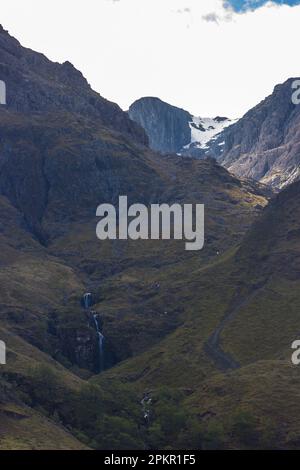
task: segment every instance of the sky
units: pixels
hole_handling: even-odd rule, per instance
[[[70,61],[83,73],[92,87],[104,97],[119,104],[125,111],[134,100],[144,96],[156,96],[174,105],[181,107],[198,116],[206,117],[225,116],[237,119],[272,92],[275,85],[291,77],[299,76],[299,63],[297,47],[299,42],[300,0],[283,0],[271,2],[263,0],[8,0],[0,0],[1,24],[25,46],[43,53],[52,60],[59,62]]]
[[[258,8],[264,5],[270,1],[268,0],[224,0],[224,3],[227,3],[229,7],[231,6],[235,11],[239,12],[243,12],[249,10],[253,10]],[[294,6],[300,3],[300,1],[298,0],[273,0],[273,3],[275,3],[279,5],[285,5]]]

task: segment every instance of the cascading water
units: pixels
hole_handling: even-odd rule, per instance
[[[97,333],[98,337],[99,353],[99,370],[101,373],[104,369],[104,348],[105,338],[100,329],[98,318],[98,316],[97,314],[93,314],[93,317]]]
[[[146,393],[143,398],[141,402],[142,407],[143,415],[144,420],[148,423],[150,418],[151,410],[152,399],[148,393]]]
[[[92,305],[92,294],[90,293],[85,293],[83,296],[83,303],[84,307],[86,310],[90,308]]]
[[[88,292],[83,295],[82,300],[82,304],[86,312],[87,313],[93,317],[93,319],[98,338],[99,361],[99,372],[102,372],[104,369],[104,348],[105,338],[101,331],[99,320],[99,316],[96,312],[91,310],[92,304],[93,306],[93,294]]]

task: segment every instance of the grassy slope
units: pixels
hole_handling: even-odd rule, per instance
[[[80,297],[87,288],[97,294],[97,311],[102,314],[105,334],[121,364],[105,374],[103,378],[129,381],[140,395],[145,389],[167,384],[176,387],[195,387],[216,370],[213,363],[203,352],[203,344],[220,319],[234,289],[234,284],[227,277],[228,266],[232,261],[236,245],[266,202],[266,198],[247,182],[241,183],[213,163],[169,157],[164,158],[129,142],[119,135],[66,116],[48,120],[46,130],[38,120],[28,124],[38,134],[43,131],[48,147],[47,153],[49,172],[48,178],[53,179],[48,196],[48,206],[43,216],[42,227],[50,236],[46,247],[41,246],[26,228],[20,212],[3,196],[0,201],[1,218],[7,222],[2,225],[0,234],[1,252],[1,333],[8,345],[8,365],[0,369],[7,383],[30,383],[35,364],[46,364],[57,373],[60,386],[66,391],[76,389],[84,382],[53,359],[62,344],[52,344],[48,329],[51,316],[55,311],[68,339],[73,332],[72,328],[87,329],[86,320],[79,306]],[[128,190],[131,200],[152,201],[179,202],[205,202],[207,209],[205,249],[200,253],[186,253],[182,242],[138,242],[100,243],[95,236],[96,219],[92,215],[97,204],[114,192],[126,194]],[[101,142],[98,164],[104,179],[91,185],[96,191],[91,192],[89,186],[94,158],[90,148],[91,142],[96,146]],[[49,438],[49,444],[35,441],[39,429],[32,425],[32,447],[57,445]],[[24,442],[22,426],[15,426],[12,431],[17,442]],[[52,437],[54,428],[61,425],[51,419],[43,422]],[[9,116],[1,123],[14,133],[15,119]],[[20,119],[18,132],[26,139],[27,128]],[[72,447],[62,429],[61,447]],[[24,407],[15,397],[12,402],[7,399],[6,404]],[[26,147],[26,141],[14,143],[18,156],[18,146]],[[115,182],[115,188],[105,187],[107,181]],[[62,188],[60,177],[71,183]],[[61,125],[69,137],[62,140]],[[14,445],[8,440],[3,443],[4,449]],[[34,174],[27,174],[28,180],[34,180]],[[28,196],[24,185],[24,199]],[[100,153],[105,146],[105,156]],[[88,331],[95,336],[94,329]],[[32,424],[37,423],[35,415]]]
[[[8,403],[0,407],[1,430],[0,431],[0,450],[83,450],[88,448],[61,426],[56,424],[31,408],[23,406],[19,406],[14,403]]]
[[[18,384],[32,380],[32,374],[37,367],[46,365],[56,373],[62,386],[67,390],[77,390],[82,381],[31,343],[39,345],[44,339],[44,332],[47,328],[47,312],[53,308],[57,307],[65,294],[71,295],[82,286],[70,268],[61,264],[59,260],[49,257],[46,253],[24,228],[21,215],[9,204],[6,198],[0,197],[0,210],[2,223],[0,237],[1,281],[0,285],[1,307],[0,336],[7,346],[7,364],[0,369],[0,380],[7,384],[10,391],[0,401],[1,428],[0,435],[0,449],[77,449],[86,447],[62,427],[45,417],[42,413],[30,408],[24,404],[18,395]]]
[[[270,361],[259,361],[227,374],[214,374],[199,385],[192,395],[186,399],[186,404],[193,414],[199,417],[208,427],[210,423],[217,423],[226,429],[230,428],[232,419],[239,413],[246,413],[255,419],[256,425],[261,437],[261,441],[254,445],[244,444],[229,431],[226,436],[225,447],[230,448],[281,448],[298,449],[300,444],[299,425],[299,392],[300,380],[297,368],[286,361]]]
[[[298,409],[300,379],[296,367],[291,365],[291,345],[300,330],[299,315],[300,298],[299,289],[299,188],[299,184],[284,192],[265,210],[265,214],[250,232],[240,248],[229,251],[202,269],[189,263],[189,271],[178,271],[177,284],[174,290],[174,302],[184,301],[186,307],[184,323],[157,345],[143,354],[126,362],[106,373],[107,377],[119,377],[137,387],[141,392],[150,391],[165,385],[190,391],[186,403],[191,412],[199,416],[200,421],[208,425],[217,421],[227,427],[237,410],[245,410],[257,418],[257,428],[268,435],[268,445],[293,448],[299,445],[298,431],[300,424]],[[239,362],[242,367],[232,372],[222,373],[204,348],[207,340],[219,324],[237,296],[246,300],[225,327],[221,335],[221,347]],[[229,431],[226,438],[226,447],[242,446]]]
[[[68,232],[54,239],[49,246],[50,252],[78,269],[88,277],[88,287],[98,294],[99,302],[94,308],[101,313],[104,324],[104,334],[110,340],[119,360],[144,351],[157,342],[183,322],[197,300],[193,299],[195,292],[188,281],[195,282],[196,277],[191,273],[201,271],[209,264],[218,262],[223,253],[237,244],[260,210],[266,203],[266,199],[247,183],[241,184],[221,168],[210,162],[191,160],[184,161],[176,157],[159,157],[151,152],[146,152],[145,158],[148,164],[154,168],[163,184],[159,201],[174,202],[204,202],[206,206],[206,240],[205,249],[201,252],[187,253],[184,248],[184,242],[162,241],[131,241],[102,242],[95,240],[95,228],[96,220],[92,223],[84,225],[77,223],[72,224]]]

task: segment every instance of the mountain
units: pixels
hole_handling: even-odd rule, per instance
[[[131,119],[140,125],[146,132],[149,139],[149,144],[152,149],[163,153],[178,153],[190,156],[198,156],[199,150],[205,148],[208,141],[221,132],[224,128],[233,123],[232,121],[225,117],[207,118],[194,117],[186,111],[164,102],[157,98],[147,97],[135,101],[130,107],[128,112]]]
[[[225,117],[218,116],[214,118],[205,118],[193,117],[190,123],[191,131],[191,142],[183,148],[180,154],[184,156],[191,156],[198,157],[204,154],[205,151],[208,147],[208,142],[214,141],[217,137],[224,129],[233,124],[237,120],[232,120]]]
[[[170,105],[157,98],[147,97],[138,100],[131,105],[128,112],[130,118],[141,126],[146,132],[149,139],[150,147],[154,150],[164,153],[175,153],[179,152],[181,148],[190,143],[191,139],[191,132],[189,122],[193,119],[190,114],[182,109]]]
[[[127,114],[122,111],[119,106],[106,100],[93,91],[83,75],[69,61],[61,64],[51,62],[44,55],[21,46],[19,42],[0,26],[0,78],[6,83],[7,91],[7,102],[9,109],[26,114],[37,113],[50,113],[59,109],[88,117],[103,125],[127,134],[136,141],[147,145],[148,140],[143,130],[128,118]]]
[[[242,240],[234,249],[225,250],[218,257],[202,267],[194,260],[178,265],[176,272],[166,273],[161,281],[163,285],[172,279],[172,299],[177,305],[185,305],[185,315],[177,329],[153,348],[107,372],[107,378],[119,377],[148,392],[152,398],[152,433],[161,422],[159,416],[166,400],[166,388],[182,392],[177,397],[169,391],[168,400],[173,403],[188,416],[197,416],[196,421],[192,418],[173,435],[175,448],[200,445],[204,449],[219,448],[241,449],[266,448],[299,449],[299,396],[298,391],[300,384],[298,368],[291,363],[292,343],[299,338],[300,272],[299,216],[300,198],[300,182],[291,185],[270,202]],[[101,382],[101,375],[96,381]]]
[[[300,162],[299,158],[300,142],[300,107],[292,103],[292,84],[296,79],[291,78],[284,83],[276,86],[272,94],[248,112],[240,120],[231,120],[219,117],[213,119],[192,117],[189,113],[152,98],[143,98],[132,105],[129,111],[130,117],[144,128],[149,138],[150,146],[161,152],[176,152],[183,156],[192,156],[196,158],[214,157],[220,164],[239,177],[253,179],[269,186],[276,190],[282,189],[300,178]]]
[[[299,372],[291,362],[291,344],[298,338],[300,297],[299,233],[300,183],[295,182],[275,196],[259,183],[235,176],[213,159],[185,158],[175,154],[161,154],[148,147],[145,132],[116,106],[92,91],[79,72],[70,65],[56,64],[22,46],[2,29],[0,35],[1,67],[5,67],[8,101],[0,110],[0,338],[7,345],[7,365],[0,365],[0,449],[204,449],[299,448]],[[96,237],[96,207],[103,202],[116,205],[120,195],[128,195],[129,203],[205,203],[205,246],[201,252],[186,252],[182,240],[117,240],[100,242]],[[222,135],[231,135],[238,123],[225,130]],[[296,108],[289,117],[296,127]],[[219,136],[209,148],[217,147]],[[75,76],[81,78],[77,89]],[[268,106],[265,119],[270,119]],[[89,102],[93,94],[95,106]]]
[[[212,156],[230,171],[239,176],[251,178],[278,189],[282,189],[298,179],[300,175],[299,169],[300,161],[299,157],[300,141],[300,107],[292,103],[292,83],[296,80],[291,78],[284,83],[276,86],[272,94],[255,107],[245,114],[245,116],[232,126],[227,129],[214,141],[209,143],[206,155]]]
[[[2,28],[0,34],[1,79],[7,84],[7,105],[0,108],[0,338],[7,345],[7,365],[0,365],[0,412],[1,418],[0,449],[76,448],[121,449],[161,448],[172,445],[173,438],[167,428],[169,407],[156,413],[163,423],[152,431],[145,419],[145,399],[150,388],[139,380],[155,366],[162,379],[156,392],[161,395],[160,386],[173,384],[181,397],[185,369],[179,360],[177,370],[172,366],[166,374],[164,364],[157,358],[149,364],[144,359],[183,332],[191,335],[178,351],[193,344],[197,331],[188,327],[193,315],[198,315],[198,294],[204,290],[190,284],[190,276],[199,276],[233,251],[267,204],[270,195],[258,184],[236,178],[213,160],[184,159],[176,155],[163,155],[150,149],[144,131],[116,106],[92,91],[80,73],[70,64],[55,64],[39,54],[24,48]],[[182,241],[151,240],[100,242],[96,237],[96,207],[102,203],[117,204],[120,195],[128,195],[129,203],[204,203],[206,207],[206,232],[205,249],[200,252],[186,252]],[[194,387],[194,377],[190,377],[183,387]],[[207,319],[214,308],[207,302]],[[168,353],[171,362],[175,357],[171,346]],[[131,371],[124,381],[123,367]],[[189,419],[197,418],[189,411]],[[212,328],[209,319],[206,328]]]

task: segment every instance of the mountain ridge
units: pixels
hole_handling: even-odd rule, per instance
[[[291,343],[299,329],[299,184],[289,187],[268,205],[270,193],[259,183],[236,177],[212,158],[199,159],[155,152],[147,144],[144,132],[112,105],[98,97],[99,107],[89,103],[92,91],[81,84],[82,77],[65,67],[49,63],[33,53],[26,54],[9,36],[0,36],[0,57],[6,59],[6,77],[21,74],[13,85],[15,102],[10,94],[8,106],[0,109],[0,337],[7,344],[7,364],[0,369],[0,415],[6,429],[0,431],[0,448],[138,449],[215,448],[297,448],[299,444],[299,375],[289,362]],[[205,248],[199,252],[186,252],[182,240],[108,240],[101,242],[96,238],[96,208],[101,203],[117,204],[119,195],[128,195],[128,203],[206,204]],[[236,369],[224,371],[204,347],[217,331],[217,340],[213,345],[236,362]],[[104,357],[99,358],[99,330],[105,339]],[[66,82],[79,82],[79,97]],[[24,91],[26,73],[35,78]],[[6,49],[25,56],[25,65]],[[242,304],[236,304],[236,298],[246,299]],[[51,69],[53,74],[41,79]],[[90,302],[82,305],[87,295]]]
[[[149,139],[149,144],[152,149],[164,153],[174,153],[191,156],[197,155],[198,148],[206,148],[206,144],[214,136],[218,134],[228,125],[232,123],[230,119],[218,116],[214,118],[202,118],[194,116],[185,110],[169,104],[158,98],[152,97],[144,97],[134,102],[130,107],[128,112],[131,119],[136,122],[145,129]]]
[[[62,64],[50,61],[42,54],[27,48],[22,47],[20,43],[1,27],[0,32],[0,77],[6,83],[7,103],[7,109],[25,113],[35,113],[54,112],[58,110],[64,110],[97,120],[103,125],[127,134],[133,139],[142,144],[148,145],[148,140],[145,133],[137,124],[130,120],[125,112],[117,105],[106,100],[93,90],[81,73],[68,61]],[[10,70],[13,65],[14,71],[13,75]]]
[[[223,165],[238,176],[249,177],[278,189],[282,189],[299,178],[299,158],[300,108],[292,102],[292,83],[297,79],[291,78],[282,84],[276,85],[272,94],[245,114],[237,123],[223,132],[215,142],[211,142],[207,155],[213,156]],[[221,139],[224,143],[221,149],[217,147]]]
[[[252,179],[267,185],[278,191],[300,178],[300,163],[299,159],[300,149],[300,107],[292,103],[292,85],[296,78],[290,78],[285,82],[275,86],[273,93],[247,112],[243,117],[237,120],[222,118],[223,122],[219,123],[216,119],[195,118],[185,111],[183,117],[173,125],[174,129],[168,129],[165,122],[167,118],[163,113],[153,113],[147,99],[141,99],[134,103],[129,115],[143,127],[150,138],[150,146],[155,146],[156,150],[164,152],[173,151],[185,157],[206,158],[210,157],[214,158],[231,172],[239,177]],[[166,143],[174,133],[181,134],[183,125],[185,139],[179,139],[176,145],[171,146]],[[164,103],[164,107],[168,107],[169,116],[178,109]],[[191,135],[189,140],[188,124],[191,128]]]

